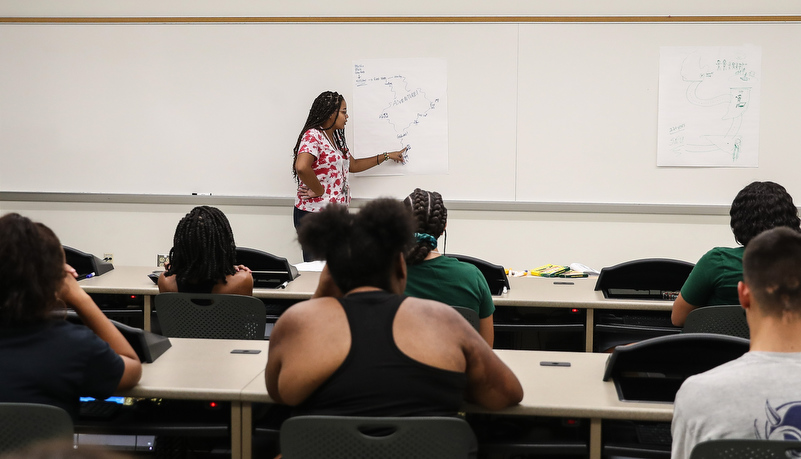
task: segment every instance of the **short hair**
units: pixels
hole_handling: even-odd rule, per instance
[[[198,206],[193,209],[182,218],[176,228],[173,241],[173,246],[169,253],[169,269],[165,272],[165,276],[175,275],[178,285],[198,285],[206,283],[226,283],[226,276],[235,274],[236,254],[236,246],[232,230],[228,220],[222,211],[214,207],[206,206]]]
[[[49,319],[53,310],[63,306],[57,295],[63,284],[66,273],[64,266],[65,258],[62,246],[58,238],[52,230],[43,224],[34,222],[27,218],[16,213],[10,213],[0,218],[0,324],[5,326],[32,324]]]
[[[762,233],[754,238],[745,249],[743,260],[743,271],[744,281],[764,314],[776,316],[781,316],[785,311],[797,313],[801,313],[801,234],[786,227],[778,227]]]
[[[431,235],[434,239],[433,243],[429,238],[420,238],[411,246],[406,255],[407,264],[413,265],[422,262],[436,246],[435,242],[444,232],[447,222],[447,211],[440,193],[427,191],[417,188],[402,202],[412,214],[415,221],[415,233]]]
[[[323,126],[322,123],[326,122],[333,114],[338,112],[342,105],[344,98],[341,94],[331,91],[324,91],[315,98],[310,109],[304,126],[299,135],[293,150],[293,157],[292,170],[293,176],[298,182],[299,180],[295,166],[300,145],[304,135],[308,130],[313,128],[324,129],[330,128],[332,126]],[[344,130],[334,130],[334,140],[339,150],[346,154],[349,150],[345,139]]]
[[[746,247],[752,239],[763,231],[773,228],[783,226],[789,227],[797,231],[801,231],[801,221],[798,215],[798,210],[794,204],[792,198],[783,186],[770,181],[761,182],[755,181],[748,185],[739,192],[733,201],[730,211],[731,218],[730,223],[736,241]]]
[[[366,203],[357,214],[351,214],[345,206],[330,204],[321,211],[312,213],[304,218],[298,230],[298,239],[304,251],[311,253],[317,258],[325,259],[329,271],[335,283],[344,294],[358,287],[370,286],[388,290],[391,285],[392,270],[398,255],[403,253],[413,239],[413,222],[400,200],[382,198]]]

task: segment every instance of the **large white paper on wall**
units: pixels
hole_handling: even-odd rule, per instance
[[[447,67],[445,59],[419,58],[415,59],[375,59],[354,61],[354,100],[349,112],[354,131],[353,154],[357,158],[408,147],[406,164],[397,164],[391,161],[364,172],[365,175],[392,175],[443,174],[448,172]]]
[[[661,47],[660,55],[657,166],[758,167],[761,64],[761,48],[753,45],[737,46]]]

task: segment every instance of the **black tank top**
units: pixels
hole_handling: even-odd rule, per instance
[[[461,408],[467,380],[466,374],[441,369],[426,365],[407,356],[396,346],[392,332],[393,321],[400,304],[407,297],[380,291],[371,291],[351,294],[340,300],[348,318],[351,334],[351,347],[348,355],[340,367],[310,396],[294,409],[294,415],[312,414],[378,416],[388,416],[455,415]]]

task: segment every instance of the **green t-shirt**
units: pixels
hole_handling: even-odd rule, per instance
[[[480,319],[486,318],[494,313],[495,308],[489,288],[485,278],[478,268],[471,264],[462,262],[454,258],[444,256],[440,256],[408,267],[408,276],[405,294],[414,297],[439,301],[454,306],[466,307],[477,311]]]
[[[728,248],[717,247],[709,251],[698,261],[681,289],[681,295],[686,302],[697,307],[716,305],[728,305],[739,304],[737,285],[743,278],[742,269],[742,260],[744,247]]]

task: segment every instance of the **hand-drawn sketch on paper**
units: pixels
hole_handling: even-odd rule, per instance
[[[356,157],[397,150],[407,147],[405,164],[388,163],[366,171],[363,175],[403,175],[448,173],[447,72],[445,59],[373,59],[354,62],[354,99],[350,114],[353,119],[354,133],[353,151]]]
[[[657,166],[758,167],[760,85],[761,75],[761,48],[751,45],[738,46],[692,47],[661,47],[660,57]]]

